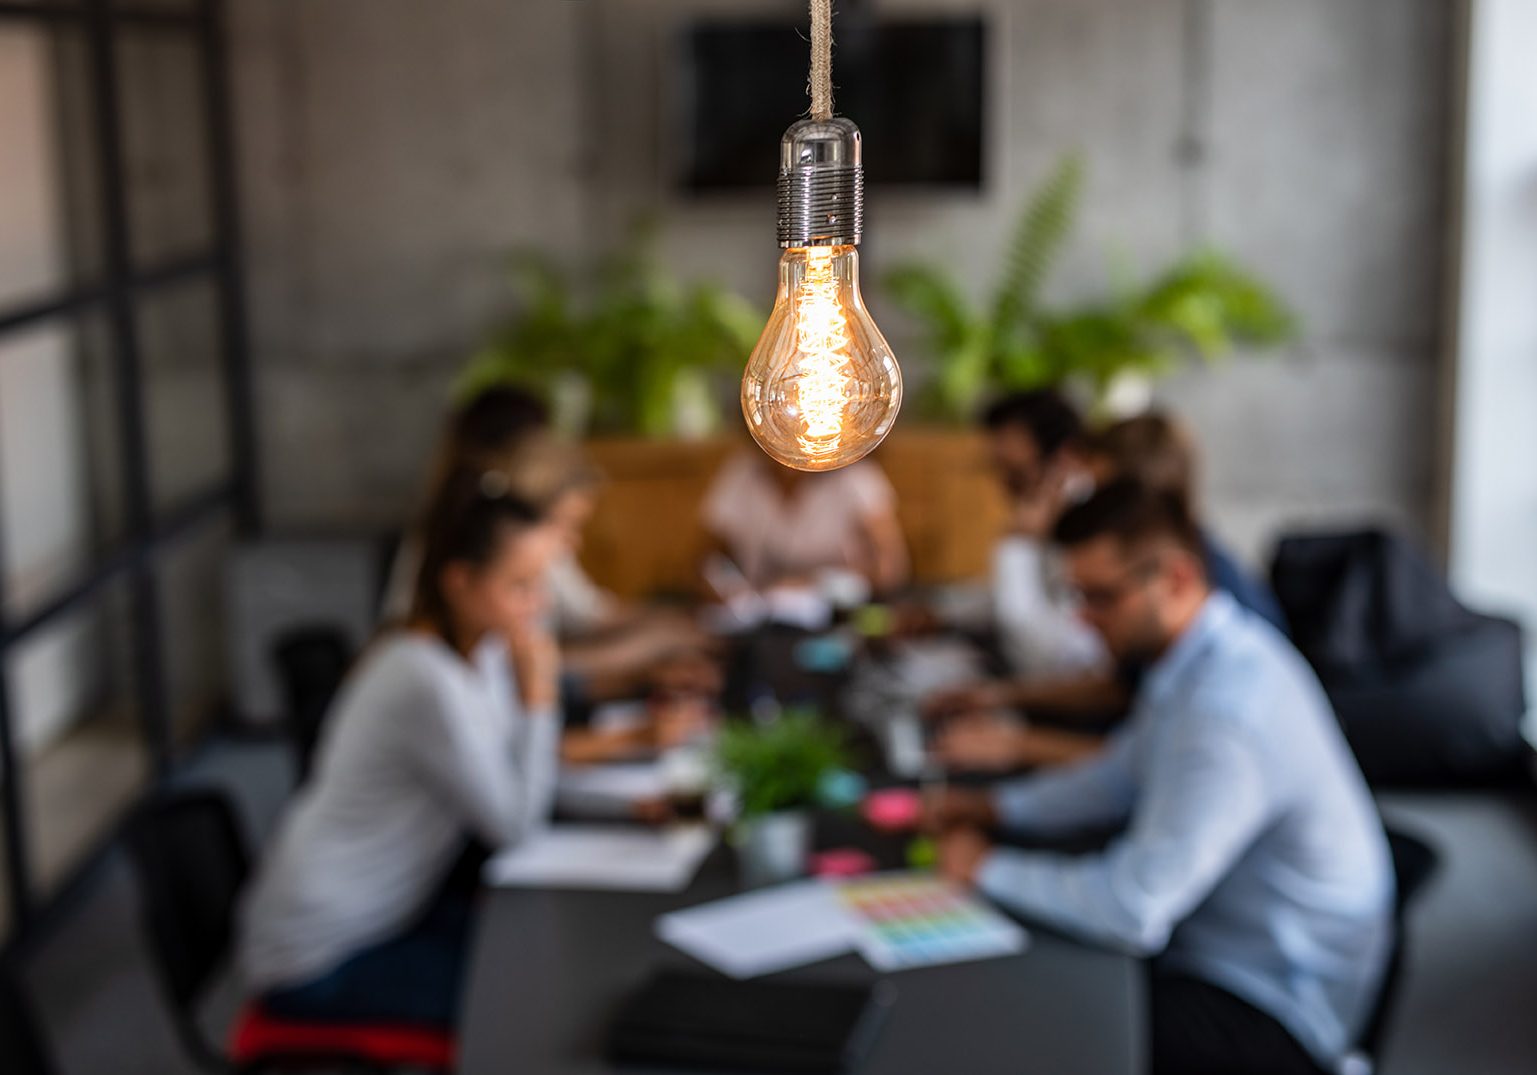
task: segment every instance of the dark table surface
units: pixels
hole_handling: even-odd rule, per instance
[[[460,1075],[584,1075],[625,1070],[603,1060],[603,1046],[609,1021],[630,992],[659,967],[685,967],[712,974],[688,956],[655,938],[652,926],[658,914],[737,892],[734,860],[728,849],[716,848],[685,893],[664,894],[504,889],[488,892],[481,912],[460,1037]],[[1034,929],[1024,953],[997,959],[904,971],[886,976],[897,997],[862,1075],[1115,1074],[1141,1072],[1146,1032],[1141,964],[1128,957],[1098,950]],[[782,980],[872,981],[876,976],[859,957],[845,956],[773,976]]]

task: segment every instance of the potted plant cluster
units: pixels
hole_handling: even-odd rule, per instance
[[[534,389],[552,401],[557,423],[573,433],[624,433],[650,438],[703,435],[720,426],[723,400],[735,401],[741,369],[763,326],[763,313],[740,296],[714,282],[683,283],[665,271],[654,251],[654,226],[642,222],[633,227],[623,244],[583,270],[574,271],[542,253],[527,250],[513,255],[510,265],[517,301],[517,312],[493,331],[462,373],[456,389],[466,397],[491,384],[514,383]]]
[[[848,755],[842,730],[809,711],[788,711],[770,720],[733,720],[720,731],[716,749],[716,768],[721,782],[738,804],[734,836],[744,883],[750,887],[782,881],[803,874],[809,854],[813,808],[829,803],[829,791],[847,772]]]
[[[987,303],[973,303],[938,267],[909,263],[884,274],[886,293],[921,324],[937,365],[922,405],[931,419],[967,421],[985,396],[1046,385],[1086,388],[1099,406],[1114,410],[1116,391],[1171,371],[1192,356],[1214,361],[1240,346],[1253,348],[1278,345],[1294,335],[1294,319],[1282,301],[1267,286],[1224,255],[1209,249],[1190,253],[1147,280],[1123,285],[1101,299],[1053,310],[1041,303],[1041,290],[1074,225],[1084,174],[1080,161],[1067,156],[1028,201],[1012,235],[1001,276]]]

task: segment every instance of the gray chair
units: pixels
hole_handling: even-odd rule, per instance
[[[248,1003],[235,1022],[228,1055],[206,1036],[198,1020],[199,1007],[212,984],[224,972],[234,935],[237,898],[249,875],[248,852],[233,805],[221,791],[188,789],[155,795],[137,810],[125,830],[126,845],[139,880],[147,938],[175,1024],[190,1057],[208,1072],[253,1075],[257,1072],[343,1070],[376,1073],[409,1070],[450,1071],[456,1046],[451,1035],[435,1029],[379,1024],[358,1025],[286,1020],[266,1013],[259,1003]]]
[[[1379,1059],[1401,980],[1407,952],[1406,915],[1437,868],[1439,857],[1433,848],[1418,838],[1402,831],[1390,828],[1386,831],[1396,876],[1395,943],[1378,997],[1359,1044],[1360,1050],[1375,1060]]]

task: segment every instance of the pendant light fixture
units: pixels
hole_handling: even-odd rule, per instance
[[[833,116],[831,84],[831,0],[811,0],[811,115],[791,125],[781,139],[778,190],[779,281],[774,309],[745,369],[741,395],[744,417],[752,437],[766,453],[785,466],[804,471],[827,471],[851,464],[872,451],[892,429],[903,397],[901,373],[890,348],[864,306],[859,289],[857,248],[863,225],[863,180],[860,131],[850,119]]]

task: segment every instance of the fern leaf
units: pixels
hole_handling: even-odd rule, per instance
[[[1039,290],[1054,260],[1073,227],[1083,180],[1083,165],[1077,155],[1069,155],[1062,160],[1049,178],[1032,196],[1019,222],[1008,249],[1004,274],[996,294],[991,325],[993,337],[1001,339],[1020,330],[1035,312]]]

